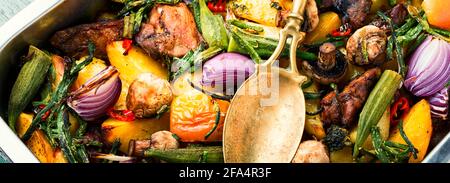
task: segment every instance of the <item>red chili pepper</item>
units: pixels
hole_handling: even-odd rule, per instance
[[[345,31],[342,31],[341,28],[339,28],[337,29],[332,31],[331,34],[332,37],[338,37],[349,36],[351,34],[351,30],[350,28],[346,28]]]
[[[112,118],[122,121],[134,121],[135,119],[135,117],[134,113],[130,110],[114,110],[114,108],[110,108],[109,110],[108,108],[107,115],[110,116]]]
[[[216,10],[214,5],[210,0],[208,3],[208,7],[211,11],[215,12],[215,10]]]
[[[127,55],[129,51],[130,49],[131,51],[133,41],[130,39],[124,39],[122,45],[123,49],[125,49],[124,53],[123,54],[123,55]]]
[[[391,108],[390,113],[390,119],[391,125],[392,125],[396,126],[402,118],[404,118],[409,111],[410,109],[409,103],[407,98],[405,97],[400,97],[393,105]]]
[[[217,0],[219,1],[215,3],[215,4],[211,1],[208,2],[208,8],[213,12],[225,12],[226,10],[226,0]]]
[[[41,118],[42,121],[45,121],[48,117],[50,114],[50,110],[46,111],[45,113]],[[42,110],[43,109],[47,106],[43,104],[39,105],[38,108]]]

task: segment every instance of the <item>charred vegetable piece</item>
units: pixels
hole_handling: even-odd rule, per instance
[[[327,133],[323,141],[327,146],[330,151],[334,151],[341,150],[345,146],[347,142],[350,142],[348,137],[349,133],[345,128],[342,128],[336,125],[331,125],[331,127],[327,129]]]
[[[15,132],[15,124],[19,115],[26,107],[37,93],[40,87],[44,81],[48,71],[51,64],[51,57],[45,53],[34,46],[30,46],[28,54],[28,60],[21,69],[12,89],[9,101],[8,108],[8,122],[11,129]]]
[[[320,105],[320,98],[316,99],[305,100],[306,113],[307,114],[305,120],[305,132],[313,136],[319,140],[323,139],[325,136],[325,132],[322,121],[321,121],[320,117],[320,113],[322,108]],[[315,93],[319,92],[319,87],[318,83],[310,79],[309,82],[304,82],[306,83],[302,85],[302,88],[304,92]]]
[[[98,22],[99,23],[84,24],[80,25],[56,32],[49,41],[55,47],[61,50],[70,56],[78,59],[87,55],[88,49],[87,45],[89,41],[93,41],[94,45],[96,46],[96,50],[94,56],[104,60],[108,60],[106,52],[106,46],[111,42],[120,40],[121,38],[123,27],[123,20],[112,20],[114,21]]]
[[[222,146],[211,146],[209,147],[195,147],[180,149],[170,149],[166,150],[152,149],[145,150],[143,156],[146,157],[151,157],[159,159],[165,161],[169,163],[224,163],[223,157]]]

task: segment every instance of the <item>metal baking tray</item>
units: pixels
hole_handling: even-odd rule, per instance
[[[44,47],[47,43],[48,38],[56,31],[65,27],[81,22],[86,22],[94,18],[96,12],[105,6],[106,0],[36,0],[3,25],[0,29],[0,124],[0,148],[4,153],[7,157],[1,158],[5,161],[22,163],[20,162],[38,163],[37,159],[18,137],[13,133],[5,122],[7,109],[8,100],[13,83],[17,76],[21,56],[25,53],[29,45],[34,45],[40,47]]]
[[[35,163],[39,162],[25,145],[10,129],[3,119],[6,117],[7,105],[10,91],[17,75],[21,56],[24,54],[30,44],[42,47],[46,45],[49,37],[56,31],[67,26],[93,19],[97,11],[105,6],[106,0],[36,0],[0,28],[0,126],[0,152],[3,151],[0,156],[8,155],[0,159],[8,162],[23,163],[21,162]],[[424,162],[450,162],[450,132],[427,156]]]

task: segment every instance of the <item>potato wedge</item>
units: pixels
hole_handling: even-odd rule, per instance
[[[306,44],[310,44],[316,42],[325,40],[327,35],[331,33],[334,30],[338,29],[341,25],[341,21],[339,15],[333,12],[324,12],[326,13],[321,13],[319,17],[319,24],[316,29],[306,35],[305,42]]]
[[[275,27],[278,26],[279,21],[280,17],[279,10],[271,6],[272,2],[271,0],[235,0],[230,2],[230,7],[234,14],[239,17],[243,18],[262,24]]]
[[[36,157],[41,163],[51,163],[55,162],[62,163],[67,163],[67,160],[64,155],[60,149],[53,149],[53,148],[47,138],[46,134],[41,130],[37,129],[26,143],[27,146],[30,150]],[[34,115],[25,113],[21,113],[16,124],[17,133],[20,137],[24,135],[26,131],[29,127],[33,119]]]
[[[410,163],[420,163],[424,158],[428,148],[432,133],[432,122],[429,103],[424,99],[415,104],[408,113],[403,120],[403,129],[406,135],[413,145],[418,151],[418,157],[419,158],[415,159],[411,156],[409,160]],[[391,141],[399,143],[406,144],[406,143],[401,136],[399,132],[398,128],[395,128],[389,139]]]
[[[107,67],[104,61],[96,58],[94,58],[90,64],[89,64],[78,73],[78,75],[77,79],[73,84],[71,89],[74,90],[78,89],[79,88],[90,79],[102,71]],[[84,60],[85,59],[79,59],[81,60],[77,61],[77,64]]]

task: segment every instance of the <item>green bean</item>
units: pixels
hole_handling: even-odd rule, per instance
[[[236,19],[230,19],[232,20],[228,20],[227,23],[231,24],[245,30],[251,30],[249,31],[259,33],[264,32],[264,29],[262,27],[258,26],[250,25],[242,21],[240,21]]]

